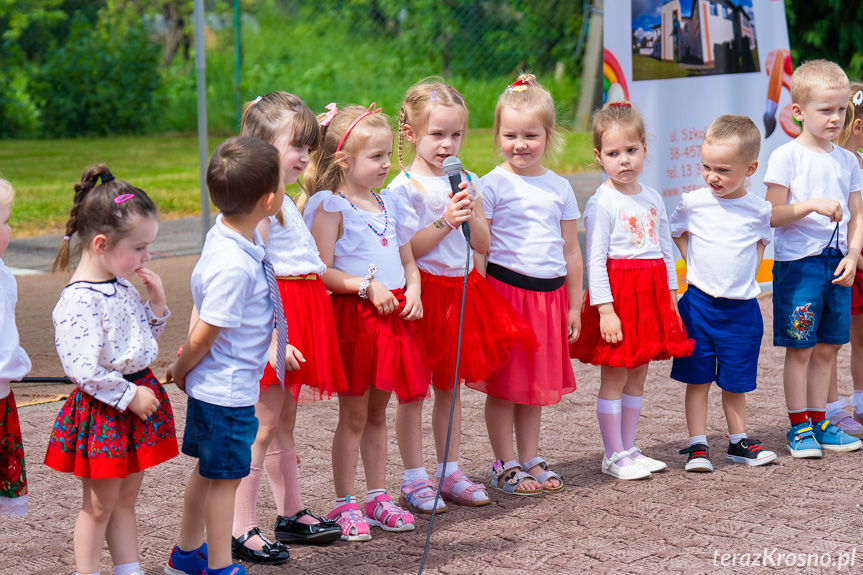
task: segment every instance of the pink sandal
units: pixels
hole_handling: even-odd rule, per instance
[[[334,520],[341,527],[342,531],[341,539],[346,541],[357,542],[371,541],[370,528],[369,524],[364,518],[357,503],[351,502],[338,506],[327,515],[327,519]]]
[[[422,506],[425,502],[434,501],[436,494],[434,484],[428,479],[418,480],[408,484],[402,483],[399,503],[414,512],[427,515],[432,514],[432,509],[424,509]],[[445,504],[437,509],[436,514],[444,513],[449,510]]]
[[[370,525],[379,527],[386,531],[393,532],[402,532],[411,531],[415,528],[413,515],[409,512],[396,506],[388,494],[384,493],[365,503],[364,507],[367,523]]]
[[[465,506],[482,506],[490,503],[490,499],[483,484],[474,483],[467,478],[463,471],[459,469],[444,479],[441,491],[442,498],[450,502]],[[456,495],[453,494],[453,490],[457,484],[462,481],[467,481],[470,485]],[[474,500],[473,495],[476,492],[481,492],[485,495],[485,499]]]

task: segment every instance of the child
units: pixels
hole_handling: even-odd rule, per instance
[[[144,575],[139,565],[135,505],[145,470],[178,455],[171,405],[166,392],[148,367],[158,357],[157,337],[163,332],[169,314],[160,277],[143,266],[151,259],[148,249],[158,231],[157,208],[144,191],[114,177],[104,164],[87,169],[75,189],[74,201],[64,238],[51,270],[68,271],[73,235],[81,252],[79,263],[53,311],[55,343],[64,372],[77,386],[58,413],[45,458],[47,467],[82,478],[83,502],[74,528],[74,549],[77,574],[99,574],[103,541],[107,540],[116,575]],[[144,305],[136,288],[126,279],[136,275],[142,279],[150,300]]]
[[[285,373],[287,393],[280,385],[273,368],[267,365],[260,383],[260,396],[255,408],[259,428],[252,449],[250,474],[241,480],[236,496],[233,531],[235,557],[252,562],[274,564],[282,562],[281,546],[270,543],[259,533],[256,510],[263,465],[273,488],[278,514],[275,526],[275,539],[283,542],[325,544],[339,539],[342,529],[333,522],[322,520],[304,508],[298,484],[297,455],[293,434],[298,402],[314,401],[346,388],[330,301],[320,276],[326,271],[313,239],[293,201],[285,197],[277,214],[261,221],[258,228],[273,263],[283,307],[291,333],[291,341],[302,350],[305,360],[300,369]],[[279,152],[284,185],[294,184],[308,163],[310,151],[318,147],[320,139],[319,125],[313,113],[297,96],[283,92],[272,92],[247,104],[242,118],[241,135],[258,138],[275,146]]]
[[[223,142],[213,153],[206,176],[211,200],[221,213],[207,235],[202,254],[191,275],[192,296],[198,316],[177,360],[168,368],[167,376],[189,395],[182,452],[199,460],[187,480],[180,534],[165,570],[168,575],[245,574],[244,568],[232,563],[231,529],[237,484],[250,473],[251,449],[258,426],[254,406],[258,402],[259,384],[269,354],[279,376],[284,373],[282,361],[296,370],[302,357],[286,344],[285,324],[272,267],[256,227],[262,219],[279,212],[284,197],[279,153],[273,146],[255,138],[237,137]],[[281,562],[287,559],[287,550],[280,546],[267,555]],[[272,349],[274,312],[276,321],[277,345]],[[205,528],[208,544],[202,543]]]
[[[863,296],[863,258],[858,258],[851,298],[850,340],[851,344],[851,372],[854,390],[850,399],[853,409],[853,416],[844,411],[843,407],[849,402],[839,398],[836,373],[836,362],[834,358],[826,415],[831,422],[848,435],[863,439],[863,350]],[[835,141],[844,148],[854,153],[863,169],[863,159],[858,155],[858,151],[863,145],[863,83],[855,82],[850,84],[851,92],[844,125]]]
[[[26,515],[28,510],[28,498],[23,447],[15,399],[8,382],[20,380],[31,370],[31,361],[19,342],[19,337],[15,321],[15,309],[17,301],[17,287],[15,279],[1,259],[8,247],[11,230],[9,226],[14,190],[8,181],[0,179],[0,334],[4,334],[0,340],[0,451],[6,455],[6,463],[0,470],[0,516],[17,517]]]
[[[557,404],[563,395],[575,391],[576,383],[567,350],[567,334],[570,342],[578,338],[580,326],[579,314],[582,290],[582,263],[577,234],[577,219],[581,216],[570,184],[546,168],[542,160],[560,149],[561,139],[556,130],[555,106],[550,93],[530,74],[523,74],[499,96],[495,109],[494,140],[505,158],[504,162],[482,178],[483,207],[489,221],[491,237],[487,268],[488,282],[530,325],[539,343],[538,351],[533,351],[520,343],[512,349],[508,363],[485,382],[468,383],[469,387],[488,393],[485,410],[487,429],[496,460],[491,469],[491,487],[517,495],[534,495],[543,491],[554,493],[564,490],[563,477],[551,470],[538,454],[542,406]],[[519,460],[514,456],[513,431],[516,437]]]
[[[370,191],[383,185],[391,163],[393,135],[387,119],[373,103],[368,109],[353,105],[330,116],[322,115],[322,146],[314,153],[305,180],[304,190],[316,191],[305,207],[304,220],[311,230],[328,270],[323,279],[330,291],[348,389],[339,394],[339,420],[333,441],[332,456],[336,498],[335,507],[328,516],[340,523],[344,541],[370,541],[370,525],[397,532],[414,530],[414,516],[395,505],[385,490],[387,449],[386,404],[394,391],[400,404],[421,401],[428,393],[429,375],[428,361],[411,322],[422,317],[419,274],[407,239],[399,231],[400,216],[396,203]],[[362,452],[367,489],[364,518],[356,501],[354,486],[358,451]],[[398,443],[403,444],[402,430],[397,427]]]
[[[860,196],[863,181],[858,160],[851,152],[831,143],[843,125],[850,92],[847,76],[837,64],[823,60],[814,60],[803,64],[793,72],[791,85],[792,113],[802,127],[801,135],[777,149],[770,156],[764,179],[767,189],[766,199],[773,205],[771,224],[775,229],[775,261],[773,269],[774,345],[786,348],[783,380],[791,428],[787,435],[787,447],[794,458],[822,457],[822,450],[849,451],[860,449],[863,442],[844,433],[826,418],[826,405],[832,364],[836,347],[849,342],[851,289],[863,239],[863,213]]]
[[[690,355],[693,346],[676,311],[676,292],[678,288],[670,233],[664,203],[659,193],[638,181],[646,155],[646,134],[642,116],[627,102],[611,102],[594,114],[591,124],[596,159],[608,178],[590,199],[585,209],[589,303],[582,312],[582,335],[571,349],[572,355],[583,362],[601,366],[601,379],[597,405],[597,417],[605,449],[600,471],[622,480],[642,479],[666,468],[666,464],[643,455],[634,442],[641,409],[644,383],[650,361]]]
[[[411,86],[405,96],[399,118],[399,165],[402,171],[389,185],[388,190],[397,200],[403,224],[416,232],[410,243],[421,275],[424,315],[416,324],[431,365],[434,396],[432,423],[438,461],[436,476],[444,475],[441,497],[446,501],[469,506],[479,506],[491,503],[483,484],[474,483],[459,469],[458,458],[461,424],[460,390],[456,390],[455,405],[453,409],[453,387],[466,253],[465,239],[460,227],[463,222],[469,222],[471,234],[470,246],[479,253],[486,253],[490,242],[489,230],[474,183],[475,175],[467,173],[462,184],[463,191],[454,195],[442,165],[447,157],[456,156],[467,128],[468,110],[458,90],[434,78]],[[531,328],[473,267],[471,256],[459,367],[459,380],[484,381],[503,366],[517,341],[536,349]],[[411,445],[399,445],[405,459],[405,472],[401,489],[401,503],[420,513],[431,513],[435,492],[423,465],[421,425],[422,402],[398,405],[396,426],[412,426]],[[443,464],[450,410],[454,415],[446,471]],[[413,161],[405,168],[403,157],[404,140],[415,153]],[[441,500],[438,513],[446,509]]]
[[[678,305],[687,333],[696,340],[692,357],[674,358],[671,377],[686,384],[686,417],[690,436],[689,447],[680,452],[689,454],[686,471],[712,471],[706,436],[709,385],[715,381],[722,390],[722,399],[729,432],[726,459],[752,466],[764,465],[776,459],[776,454],[759,448],[759,440],[746,438],[746,393],[755,390],[763,325],[761,313],[756,297],[761,291],[755,278],[766,246],[771,240],[770,220],[772,205],[745,189],[746,179],[757,170],[761,135],[752,120],[745,116],[725,115],[714,120],[705,133],[701,150],[703,174],[707,186],[684,194],[670,219],[671,233],[687,265],[688,288]]]

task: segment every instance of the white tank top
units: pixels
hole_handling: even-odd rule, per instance
[[[281,225],[275,216],[270,216],[270,227],[267,248],[277,276],[299,276],[313,273],[321,275],[326,271],[326,266],[321,259],[314,240],[309,230],[304,224],[302,217],[291,198],[285,196],[281,210],[285,220],[285,226]]]

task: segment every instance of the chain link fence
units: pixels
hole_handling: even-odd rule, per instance
[[[522,68],[532,70],[556,97],[564,123],[571,117],[578,94],[580,62],[576,52],[583,14],[582,0],[414,0],[406,3],[393,0],[259,0],[245,1],[209,0],[205,3],[209,129],[222,134],[236,131],[238,104],[275,89],[298,93],[315,111],[330,102],[367,104],[375,100],[393,115],[407,87],[426,76],[441,75],[461,91],[471,109],[471,127],[491,127],[495,98]],[[137,133],[194,132],[196,125],[192,0],[0,0],[0,138],[72,137]]]

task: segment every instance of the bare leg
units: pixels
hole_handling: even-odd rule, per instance
[[[746,393],[733,393],[723,390],[722,395],[723,406],[728,426],[729,434],[741,434],[746,432]]]
[[[516,403],[487,396],[485,407],[486,423],[494,456],[504,462],[516,459],[513,444],[513,438]],[[519,491],[524,490],[532,491],[542,487],[538,482],[528,479],[521,484]]]
[[[355,479],[359,457],[360,439],[365,428],[368,413],[369,391],[362,396],[339,396],[339,421],[334,435],[332,451],[332,464],[336,497],[355,496]]]
[[[241,479],[221,479],[219,480],[211,480],[205,503],[205,522],[208,545],[208,568],[213,569],[220,569],[233,564],[231,549],[231,527],[233,520],[234,500],[237,487]]]
[[[368,401],[368,414],[365,427],[360,442],[360,450],[365,470],[367,490],[386,488],[387,444],[387,433],[386,408],[391,394],[372,387],[369,392]]]
[[[800,349],[796,348],[786,348],[783,376],[783,383],[787,409],[791,411],[807,410],[807,377],[808,367],[813,348]]]
[[[838,352],[841,346],[836,346],[835,353],[832,362],[830,377],[830,383],[827,398],[827,403],[831,403],[837,401],[839,398],[838,386],[837,369]],[[853,360],[853,353],[852,355],[852,362]]]
[[[177,545],[182,551],[192,551],[201,547],[204,539],[205,517],[205,506],[211,480],[203,477],[199,474],[199,467],[197,463],[189,477],[185,488],[183,509],[180,532]]]
[[[395,422],[396,434],[399,450],[405,469],[416,469],[424,466],[422,451],[422,417],[423,401],[419,400],[405,404],[400,403],[396,409],[396,417]],[[385,429],[386,423],[384,414],[383,424]]]
[[[113,512],[108,522],[105,536],[112,559],[113,565],[122,565],[139,561],[135,505],[143,479],[143,471],[129,475],[122,480],[119,495]]]
[[[444,451],[446,444],[447,432],[449,424],[449,416],[451,408],[454,404],[452,426],[452,432],[450,437],[449,452],[446,458],[450,462],[458,460],[461,429],[461,410],[460,387],[458,385],[454,403],[452,398],[452,390],[439,390],[434,387],[434,403],[432,413],[432,425],[436,451],[437,462],[442,464],[444,457]]]
[[[708,403],[709,391],[712,384],[688,384],[686,388],[685,403],[685,412],[689,436],[692,437],[706,434],[706,423],[708,412]]]
[[[528,461],[538,455],[538,448],[541,426],[541,406],[535,406],[519,404],[515,404],[515,412],[514,425],[519,457],[522,462]],[[544,487],[552,489],[560,487],[560,481],[555,478],[549,478],[544,482]],[[538,465],[526,470],[529,474],[540,473],[544,470]]]
[[[83,492],[82,505],[77,518],[74,531],[73,540],[76,568],[79,573],[94,573],[99,571],[102,547],[106,537],[106,529],[120,496],[123,479],[82,479]]]
[[[835,365],[835,357],[839,346],[824,344],[816,344],[810,357],[807,374],[808,378],[807,395],[807,408],[822,410],[826,407],[828,391],[830,384],[831,370]]]

